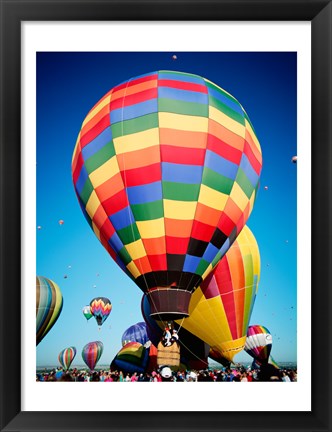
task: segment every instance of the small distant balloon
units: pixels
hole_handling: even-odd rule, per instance
[[[264,190],[268,190],[268,186],[266,186],[265,185]]]
[[[177,55],[173,55],[172,58],[173,61],[177,60]]]
[[[42,229],[42,226],[38,225],[40,226],[37,226],[37,229],[40,230]]]
[[[83,314],[87,320],[88,321],[91,317],[92,319],[93,314],[91,312],[90,305],[86,305],[83,309]]]
[[[69,277],[66,275],[64,275],[64,279],[67,279]]]
[[[97,286],[98,285],[93,285],[93,288],[96,288]]]
[[[59,220],[59,222],[58,222],[60,226],[64,224],[64,220]]]
[[[68,269],[71,269],[73,267],[70,265],[68,265]]]
[[[296,164],[297,162],[297,156],[293,156],[291,160],[292,160],[292,163]]]

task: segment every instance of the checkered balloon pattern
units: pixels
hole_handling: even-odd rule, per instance
[[[131,79],[111,89],[90,111],[84,121],[78,136],[72,162],[72,173],[74,185],[83,213],[97,237],[115,261],[145,293],[160,287],[172,287],[192,292],[218,263],[242,230],[254,206],[262,164],[261,149],[252,125],[245,111],[236,99],[217,85],[202,77],[186,73],[171,71],[158,71]]]

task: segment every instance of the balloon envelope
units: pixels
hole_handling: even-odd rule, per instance
[[[99,326],[101,326],[105,321],[108,317],[112,309],[112,307],[111,303],[109,299],[104,297],[97,297],[93,299],[92,299],[90,303],[90,311],[91,313],[95,318]]]
[[[38,345],[54,325],[59,317],[63,306],[63,299],[61,291],[57,284],[48,278],[41,276],[37,276],[36,279],[36,344]]]
[[[122,338],[122,346],[123,346],[130,342],[138,342],[143,345],[147,343],[149,339],[147,331],[147,326],[145,322],[140,322],[131,326],[123,333]]]
[[[59,353],[58,358],[59,362],[64,369],[67,370],[69,369],[71,364],[73,360],[76,355],[76,348],[74,347],[68,347],[70,348],[66,348]]]
[[[128,373],[135,373],[133,372],[141,373],[145,372],[148,362],[149,358],[149,354],[147,349],[143,345],[138,342],[130,342],[123,346],[114,359],[111,366]]]
[[[94,369],[100,358],[103,352],[103,343],[100,341],[95,341],[87,344],[83,347],[82,354],[83,361],[84,361],[91,371],[94,370]]]
[[[253,325],[248,328],[246,341],[244,349],[251,356],[256,360],[261,363],[268,363],[269,358],[272,346],[272,336],[267,328],[259,325]]]
[[[149,296],[153,314],[162,314],[165,319],[187,316],[191,292],[197,288],[226,252],[244,226],[253,208],[262,165],[261,148],[247,114],[236,99],[217,85],[200,76],[174,71],[158,71],[131,79],[111,89],[92,109],[83,122],[74,151],[72,163],[73,182],[83,213],[98,238],[114,260]]]
[[[89,305],[85,306],[83,309],[83,313],[86,319],[89,320],[91,317],[92,319],[93,314],[91,313],[91,309]]]

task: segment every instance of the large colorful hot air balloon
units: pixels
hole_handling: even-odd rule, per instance
[[[248,328],[247,337],[244,349],[251,356],[257,361],[262,364],[268,363],[269,358],[272,346],[272,336],[267,328],[259,325],[253,325]]]
[[[158,71],[131,79],[111,89],[92,109],[83,122],[73,154],[72,173],[75,189],[83,212],[94,232],[114,260],[149,297],[153,314],[168,319],[187,317],[191,294],[202,282],[226,252],[244,226],[253,208],[262,165],[261,149],[247,114],[236,99],[217,85],[202,77],[182,72]]]
[[[116,368],[123,371],[127,373],[132,373],[134,372],[141,373],[145,372],[148,362],[149,358],[149,354],[147,349],[143,345],[138,342],[129,342],[123,346],[114,359],[111,366],[112,368]]]
[[[90,303],[90,311],[91,313],[95,318],[99,326],[101,326],[108,317],[112,309],[112,307],[111,303],[109,299],[104,297],[97,297],[93,299],[92,299]]]
[[[92,319],[93,314],[91,313],[91,309],[89,305],[88,305],[84,307],[82,311],[84,316],[87,320],[88,321],[91,317]]]
[[[58,318],[62,310],[63,304],[63,298],[59,286],[54,282],[42,276],[37,276],[36,279],[36,344],[37,346],[54,325]]]
[[[122,338],[122,346],[123,346],[130,342],[138,342],[143,345],[145,345],[149,340],[148,334],[147,331],[147,326],[145,322],[140,322],[131,326],[123,333]]]
[[[82,354],[83,361],[84,361],[91,371],[93,371],[101,356],[103,352],[103,343],[100,341],[95,341],[87,344],[83,347]]]
[[[64,369],[67,370],[69,369],[71,364],[73,360],[76,355],[76,348],[74,347],[70,347],[63,350],[59,353],[58,358],[59,362]]]
[[[189,331],[210,345],[216,361],[219,356],[221,364],[224,359],[232,361],[234,356],[244,348],[248,326],[257,292],[260,275],[260,258],[258,246],[255,237],[246,225],[234,243],[218,265],[197,290],[193,293],[189,308],[190,316],[183,320],[182,326]]]

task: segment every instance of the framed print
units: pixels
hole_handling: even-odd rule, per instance
[[[331,1],[231,2],[123,2],[83,0],[79,2],[2,2],[1,140],[1,277],[1,345],[1,430],[192,430],[286,430],[331,430],[329,407],[331,381],[328,366],[330,362],[330,230]],[[114,381],[130,381],[126,385]]]

